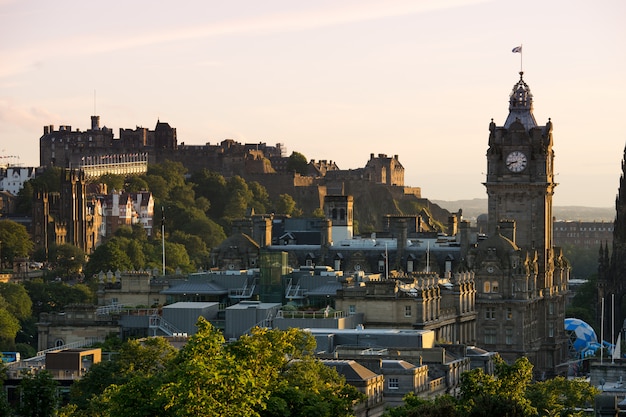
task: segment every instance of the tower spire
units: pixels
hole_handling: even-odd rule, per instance
[[[538,126],[533,114],[533,96],[527,83],[523,79],[524,71],[519,72],[520,77],[519,81],[514,85],[509,97],[509,114],[504,125],[504,127],[508,129],[512,123],[518,120],[522,123],[527,130]]]

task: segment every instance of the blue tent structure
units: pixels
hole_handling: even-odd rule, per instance
[[[594,330],[590,325],[580,319],[572,318],[565,318],[565,330],[568,337],[569,357],[580,359],[595,355],[596,351],[601,348],[601,346]],[[611,345],[611,350],[613,346]]]

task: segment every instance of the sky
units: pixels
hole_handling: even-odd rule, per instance
[[[622,0],[532,0],[520,1],[448,0],[259,0],[158,2],[143,0],[95,2],[80,0],[0,0],[0,161],[27,166],[39,165],[38,141],[45,125],[70,125],[73,129],[88,130],[93,113],[119,137],[119,128],[154,127],[159,119],[177,129],[178,142],[198,145],[232,139],[245,143],[284,144],[287,156],[296,150],[310,159],[335,161],[341,170],[364,167],[371,154],[397,155],[405,170],[405,184],[421,188],[423,197],[433,200],[485,199],[486,154],[490,120],[502,127],[508,114],[508,98],[521,69],[534,97],[534,114],[539,126],[553,120],[556,182],[554,205],[613,207],[617,193],[626,138],[623,121],[626,116],[626,3]],[[512,53],[512,47],[523,45],[523,54]]]

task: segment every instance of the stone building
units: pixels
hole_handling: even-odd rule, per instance
[[[19,167],[17,166],[13,167],[9,166],[7,167],[0,167],[0,191],[5,191],[11,193],[12,195],[17,196],[19,192],[23,187],[24,183],[36,177],[37,169],[33,167]]]
[[[612,222],[596,221],[554,221],[553,227],[554,231],[554,244],[561,247],[568,245],[572,245],[578,248],[591,249],[597,250],[603,244],[612,240],[614,224]]]
[[[449,280],[441,281],[437,273],[414,273],[407,276],[384,279],[355,280],[348,278],[335,296],[335,305],[338,310],[346,311],[350,314],[364,314],[364,323],[369,328],[400,328],[426,330],[432,330],[438,342],[456,343],[476,345],[476,328],[475,291],[472,272],[460,272],[453,275]]]
[[[554,155],[551,120],[544,126],[538,126],[533,115],[533,97],[520,72],[520,79],[514,86],[509,99],[509,114],[503,126],[491,122],[487,154],[487,175],[485,185],[488,197],[488,238],[470,249],[465,258],[467,268],[475,272],[477,321],[477,344],[489,350],[497,351],[507,360],[511,361],[521,356],[529,358],[538,377],[547,377],[564,372],[568,368],[560,366],[566,361],[566,340],[564,328],[564,313],[569,275],[569,264],[553,241],[552,195],[557,184],[554,180]]]
[[[86,180],[82,171],[71,169],[65,169],[61,177],[61,193],[54,193],[40,192],[34,197],[33,208],[33,220],[31,234],[36,247],[44,248],[46,255],[51,244],[71,244],[80,248],[88,254],[92,252],[99,243],[98,235],[102,220],[99,201],[88,198],[86,192]]]
[[[117,320],[115,320],[109,315],[100,315],[94,305],[71,305],[66,307],[64,313],[42,313],[37,324],[38,332],[38,350],[41,351],[52,348],[75,344],[85,346],[104,341],[108,335],[120,335],[120,326]]]
[[[613,228],[611,251],[608,244],[600,245],[598,273],[598,294],[596,319],[598,325],[602,326],[605,335],[617,334],[623,328],[623,323],[626,318],[626,310],[623,306],[623,301],[626,296],[626,282],[623,277],[626,276],[626,147],[622,161],[622,170],[618,192],[615,203],[616,213]],[[600,323],[603,316],[605,318],[604,323]],[[615,323],[615,327],[611,327],[611,322]],[[613,320],[608,320],[609,316]],[[601,309],[604,304],[604,310]]]

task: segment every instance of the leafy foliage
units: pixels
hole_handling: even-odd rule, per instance
[[[287,163],[287,168],[286,166],[288,172],[295,172],[302,175],[306,175],[308,171],[308,161],[306,157],[302,154],[294,151],[289,157]]]
[[[34,245],[25,226],[16,222],[9,220],[0,220],[0,239],[1,249],[0,247],[1,264],[7,263],[12,266],[15,257],[27,257],[33,250]]]
[[[19,414],[24,416],[41,417],[49,417],[55,415],[59,404],[59,398],[57,392],[58,383],[53,378],[51,373],[45,370],[32,374],[25,374],[20,384],[21,393],[20,398],[21,403],[19,409]]]
[[[151,415],[170,416],[218,416],[229,415],[262,416],[350,416],[353,403],[362,399],[361,395],[334,371],[311,357],[315,341],[311,336],[296,329],[284,331],[258,329],[234,343],[226,345],[222,333],[201,317],[197,323],[198,331],[181,350],[175,352],[163,338],[151,338],[141,343],[137,341],[127,342],[114,361],[93,365],[87,376],[74,384],[71,393],[71,403],[60,411],[62,416],[134,417]]]
[[[33,317],[38,317],[42,313],[58,312],[63,310],[64,307],[70,304],[90,304],[95,302],[95,295],[87,285],[81,284],[69,285],[59,282],[50,282],[46,283],[41,280],[24,281],[24,286],[32,302]]]
[[[526,357],[522,357],[509,366],[498,356],[494,375],[488,375],[481,369],[475,369],[461,374],[461,394],[458,400],[448,396],[439,397],[433,400],[420,399],[413,395],[406,396],[404,406],[387,411],[385,415],[389,417],[439,416],[494,417],[506,416],[515,417],[548,416],[583,416],[581,409],[591,404],[598,391],[585,380],[570,380],[560,377],[540,382],[532,382],[532,366]]]

